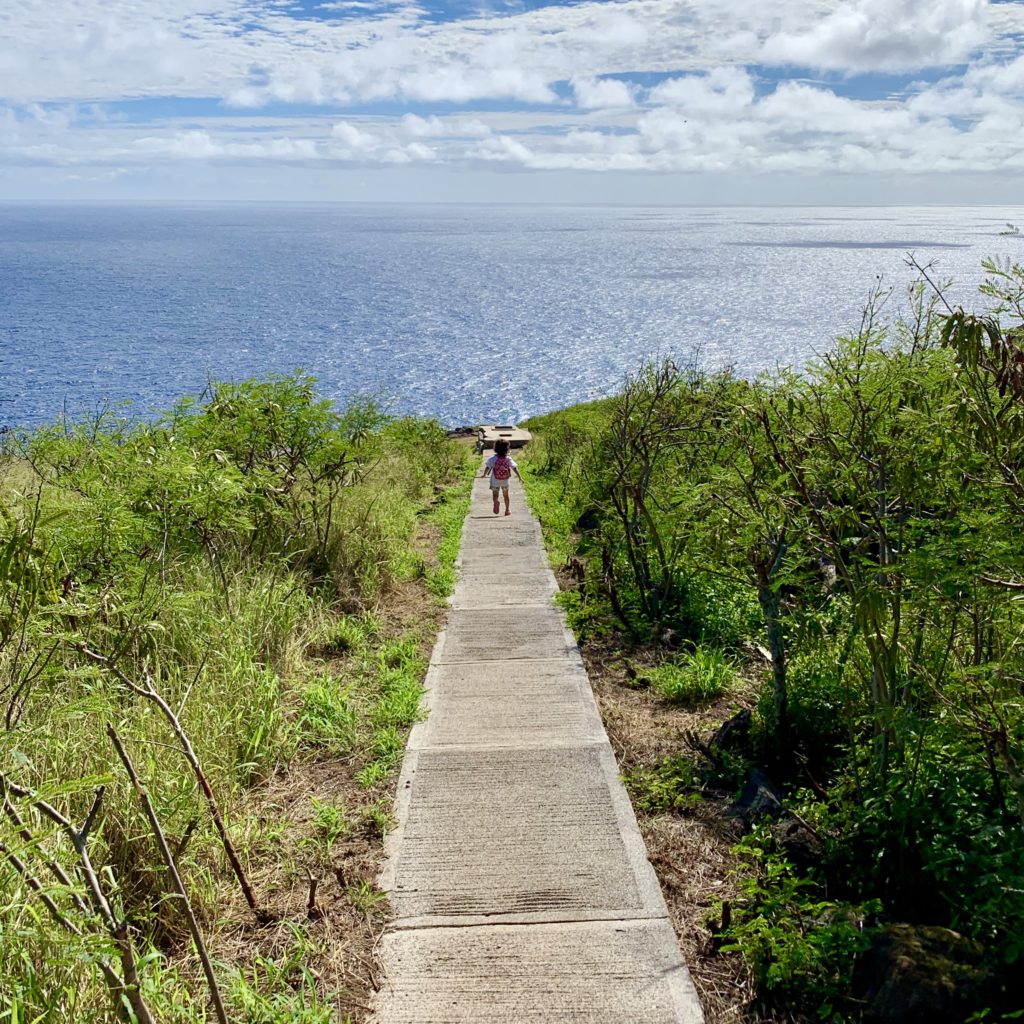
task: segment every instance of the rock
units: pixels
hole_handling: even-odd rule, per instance
[[[751,769],[739,798],[729,807],[729,813],[739,818],[750,826],[766,818],[777,819],[783,817],[786,812],[782,802],[782,795],[767,776],[757,767]]]
[[[795,819],[791,819],[775,823],[771,830],[779,851],[802,873],[820,864],[823,851],[823,845],[820,839],[803,824]]]
[[[855,988],[866,1005],[864,1020],[870,1024],[909,1024],[920,1021],[930,1024],[960,1024],[986,1003],[987,991],[992,981],[992,972],[984,963],[984,950],[980,944],[946,928],[896,923],[881,928],[875,936],[872,946],[859,961],[855,976]]]
[[[570,556],[565,563],[566,574],[576,581],[577,586],[583,586],[586,576],[586,564],[579,558],[574,556]]]
[[[661,645],[670,650],[678,650],[680,645],[681,639],[680,635],[674,629],[666,628],[659,638]]]
[[[726,752],[748,758],[752,755],[750,737],[752,721],[752,715],[749,710],[743,709],[720,725],[709,743],[709,748],[714,751]]]

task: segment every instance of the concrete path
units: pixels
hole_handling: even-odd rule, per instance
[[[552,598],[557,586],[545,554],[538,525],[526,506],[519,484],[512,480],[512,516],[493,516],[486,480],[477,480],[463,533],[459,575],[446,628],[437,641],[427,678],[428,717],[412,729],[398,787],[398,829],[389,838],[382,886],[389,891],[396,915],[380,943],[384,980],[375,1006],[378,1024],[561,1024],[701,1024],[702,1014],[600,718],[579,652]]]

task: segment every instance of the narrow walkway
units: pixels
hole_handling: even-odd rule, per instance
[[[385,978],[376,1005],[378,1024],[561,1024],[701,1024],[702,1014],[600,718],[579,652],[552,598],[557,586],[546,559],[539,528],[513,479],[512,516],[493,516],[486,480],[477,480],[462,538],[461,569],[445,631],[438,637],[427,678],[429,715],[411,733],[398,788],[399,828],[389,839],[383,882],[397,915],[380,943]]]

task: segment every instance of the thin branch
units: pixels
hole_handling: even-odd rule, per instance
[[[33,875],[28,867],[13,850],[0,840],[0,852],[35,893],[46,908],[55,922],[79,937],[82,933],[78,926],[64,915],[44,888],[41,882]]]
[[[135,956],[126,920],[118,919],[105,895],[89,855],[87,843],[88,831],[99,812],[105,788],[100,787],[97,791],[85,825],[80,830],[60,811],[30,791],[11,782],[0,771],[0,791],[5,790],[20,798],[28,798],[37,810],[61,829],[69,840],[79,858],[81,874],[92,902],[95,913],[116,945],[122,969],[121,979],[108,967],[102,971],[110,986],[111,995],[118,1013],[123,1018],[127,1017],[121,998],[126,999],[138,1024],[157,1024],[142,995]]]
[[[116,664],[113,660],[89,649],[85,644],[80,644],[75,648],[87,659],[107,669],[120,682],[131,691],[156,704],[168,722],[200,786],[231,866],[250,909],[259,921],[264,921],[267,915],[258,907],[250,884],[229,836],[211,787],[188,737],[174,711],[159,693],[148,676],[144,687],[131,680]]]
[[[124,766],[149,822],[162,857],[178,896],[182,902],[185,915],[207,981],[217,1017],[221,1024],[227,1024],[227,1019],[215,974],[184,884],[148,794],[142,785],[131,760],[114,726],[108,723],[107,734]]]

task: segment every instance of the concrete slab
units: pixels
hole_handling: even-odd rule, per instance
[[[605,922],[405,931],[386,934],[379,949],[386,977],[378,997],[378,1024],[700,1024],[702,1018],[693,984],[678,955],[672,927],[665,920],[638,922]]]
[[[541,572],[550,567],[546,555],[540,550],[539,545],[513,549],[508,549],[498,546],[490,546],[467,550],[460,557],[460,567],[463,575],[488,575],[499,577],[516,574]]]
[[[449,614],[445,642],[438,655],[438,660],[445,663],[484,661],[507,661],[521,659],[549,660],[574,654],[577,650],[574,642],[565,629],[560,611],[554,607],[523,606],[511,611],[501,609],[462,607],[453,609]],[[469,604],[472,599],[464,589],[461,600]]]
[[[575,747],[408,750],[401,796],[397,859],[388,885],[400,927],[500,920],[557,921],[665,916],[665,905],[624,792],[615,778],[616,766],[608,744]]]
[[[475,518],[466,521],[462,534],[461,553],[480,547],[495,547],[500,546],[515,548],[538,544],[540,540],[540,533],[534,522],[524,519],[517,519],[513,516],[507,517],[494,515],[490,518]]]
[[[555,579],[550,570],[523,573],[512,573],[501,575],[462,573],[450,600],[452,607],[474,609],[529,604],[551,606],[556,588]]]
[[[387,861],[381,880],[397,913],[380,947],[386,978],[375,1005],[378,1024],[699,1024],[702,1012],[681,955],[574,640],[552,599],[557,585],[518,481],[511,481],[512,516],[492,516],[487,481],[477,480],[464,531],[458,578],[445,631],[438,637],[427,678],[426,718],[412,729],[396,795],[397,829],[386,838]]]
[[[493,502],[488,493],[473,500],[466,525],[486,523],[511,525],[512,524],[528,524],[532,522],[531,513],[521,493],[513,491],[510,496],[510,515],[505,517],[503,498],[500,504],[498,514],[493,513]]]
[[[410,748],[465,746],[560,746],[598,743],[604,740],[603,727],[591,693],[589,681],[582,665],[561,661],[476,664],[442,664],[434,666],[428,676],[428,716],[415,727],[409,741]]]
[[[529,430],[510,424],[488,424],[477,427],[477,433],[480,446],[484,449],[494,449],[495,443],[500,440],[505,440],[511,449],[521,448],[532,440],[532,435]]]
[[[480,512],[491,512],[491,492],[488,479],[478,477],[474,483],[472,494],[472,504],[471,515]],[[522,485],[517,480],[512,479],[509,486],[510,504],[513,509],[526,516],[530,515],[524,496]],[[502,514],[504,509],[502,498]]]

